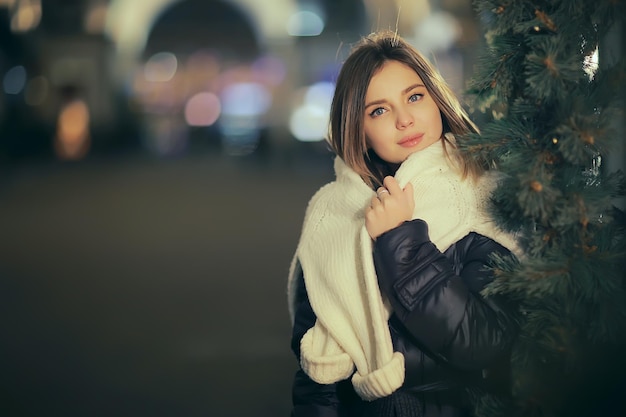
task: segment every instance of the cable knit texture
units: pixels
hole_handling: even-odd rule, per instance
[[[357,393],[365,400],[372,400],[390,395],[404,383],[404,359],[401,353],[393,351],[388,322],[391,312],[380,293],[372,257],[373,246],[364,224],[364,213],[376,193],[337,156],[334,163],[336,180],[322,187],[309,202],[298,246],[290,267],[288,286],[290,313],[293,321],[295,296],[295,277],[301,267],[309,299],[317,318],[316,323],[301,340],[301,368],[316,382],[326,384],[336,382],[352,376],[352,383]],[[400,167],[395,176],[402,188],[410,181],[414,187],[415,207],[413,218],[423,219],[428,224],[431,241],[442,251],[471,232],[477,232],[493,239],[514,252],[519,252],[513,238],[499,230],[486,214],[486,204],[496,181],[492,174],[486,174],[477,182],[462,180],[457,170],[450,167],[441,140],[423,150],[412,154]]]

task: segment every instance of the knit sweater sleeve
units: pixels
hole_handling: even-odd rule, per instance
[[[396,315],[410,334],[435,357],[459,369],[472,370],[484,369],[509,350],[515,326],[507,308],[502,302],[495,299],[482,297],[479,291],[494,279],[487,267],[491,253],[509,254],[508,250],[494,241],[478,234],[472,234],[456,243],[452,257],[456,257],[454,261],[438,250],[428,237],[428,226],[423,220],[411,220],[380,236],[374,245],[374,259],[381,292],[387,297]]]

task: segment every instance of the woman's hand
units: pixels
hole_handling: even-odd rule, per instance
[[[365,212],[365,225],[369,235],[374,240],[382,234],[396,227],[402,223],[412,218],[414,208],[413,189],[411,183],[407,183],[409,184],[402,190],[393,176],[386,176],[383,182],[384,186],[377,189],[377,196],[373,198],[370,205]]]

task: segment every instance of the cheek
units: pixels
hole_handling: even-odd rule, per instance
[[[443,121],[442,116],[439,110],[435,109],[431,114],[429,118],[430,120],[430,125],[431,125],[433,129],[442,130],[443,125]]]
[[[441,130],[443,129],[443,120],[440,113],[437,113],[434,120],[436,121],[434,122],[440,131]]]
[[[365,132],[365,138],[368,148],[376,148],[380,146],[381,142],[381,137],[389,136],[387,135],[382,135],[380,131],[380,129],[369,129],[369,130]]]
[[[439,124],[442,124],[443,122],[443,114],[442,114],[440,109],[438,108],[437,107],[435,114],[436,112],[436,116],[439,121]]]
[[[388,120],[376,120],[375,122],[369,123],[364,125],[364,132],[367,139],[371,141],[375,141],[379,140],[379,138],[388,136],[390,127]]]

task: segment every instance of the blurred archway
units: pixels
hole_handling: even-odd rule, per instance
[[[149,31],[145,47],[142,54],[144,58],[165,50],[183,54],[190,54],[203,49],[219,50],[222,55],[230,55],[237,59],[247,60],[260,54],[260,41],[254,28],[254,24],[240,8],[228,1],[184,0],[173,4],[160,14]]]
[[[137,59],[131,94],[136,97],[142,110],[145,128],[144,143],[147,148],[161,155],[166,155],[187,152],[192,148],[198,149],[217,146],[231,154],[247,154],[256,150],[266,123],[265,116],[271,106],[275,88],[283,81],[286,63],[266,54],[266,38],[260,34],[254,19],[235,2],[223,1],[184,0],[172,3],[163,9],[148,30],[145,45]]]
[[[153,0],[149,2],[132,2],[121,0],[111,0],[107,15],[106,30],[116,43],[118,51],[122,58],[131,59],[139,55],[144,48],[149,34],[161,15],[180,3],[188,3],[188,0]],[[197,7],[225,9],[225,5],[229,5],[231,10],[237,10],[240,14],[245,15],[259,43],[271,42],[276,39],[283,41],[288,40],[288,36],[284,29],[284,24],[293,12],[296,6],[294,0],[274,0],[270,6],[254,0],[226,0],[221,2],[207,1],[198,3]],[[228,37],[233,37],[233,28],[229,28],[218,38],[223,40]],[[219,13],[211,11],[208,18],[219,18]]]

